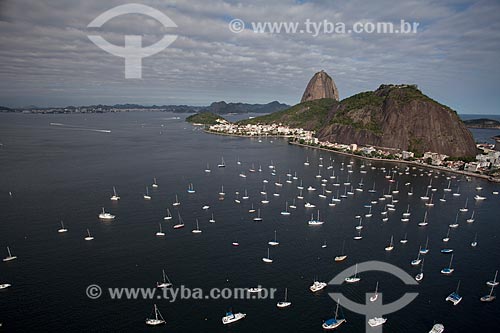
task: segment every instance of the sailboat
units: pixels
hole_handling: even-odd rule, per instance
[[[255,211],[254,206],[252,202],[251,207],[248,211],[250,213],[254,213],[256,210]]]
[[[448,187],[443,190],[446,192],[451,192],[451,179],[448,184]]]
[[[276,246],[279,245],[279,242],[277,241],[276,230],[274,230],[274,239],[273,241],[269,241],[268,244],[272,246]]]
[[[401,215],[404,217],[409,217],[411,215],[410,210],[410,206],[408,203],[407,209],[408,210]]]
[[[428,244],[429,240],[428,236],[427,238],[425,247],[420,249],[420,253],[423,254],[427,254],[429,251]]]
[[[345,278],[345,282],[350,283],[355,283],[360,281],[361,280],[357,272],[358,264],[356,264],[355,267],[355,272],[353,276]]]
[[[244,195],[242,197],[243,200],[248,200],[249,198],[248,193],[246,188],[244,191]]]
[[[476,247],[478,245],[477,238],[477,234],[476,232],[474,240],[471,242],[471,247]]]
[[[494,279],[492,281],[488,281],[486,284],[489,286],[496,286],[500,283],[495,279],[497,279],[498,269],[495,273]]]
[[[427,210],[424,215],[424,218],[422,222],[418,223],[419,226],[427,226],[428,224],[427,218],[428,212]]]
[[[160,222],[159,225],[159,230],[156,234],[156,236],[165,236],[165,234],[162,230],[162,227]]]
[[[172,219],[172,215],[169,209],[167,207],[166,217],[165,215],[164,220],[168,220]]]
[[[376,193],[375,185],[375,181],[373,184],[373,187],[367,191],[370,193]]]
[[[420,245],[418,253],[417,258],[411,261],[411,265],[414,266],[418,266],[421,262],[422,260],[420,258],[421,251],[421,247]]]
[[[466,198],[465,204],[463,208],[460,208],[460,212],[467,212],[468,210],[467,206],[468,204],[468,198]]]
[[[169,279],[165,272],[165,270],[162,270],[162,282],[157,282],[157,288],[169,288],[173,286],[173,285]]]
[[[156,178],[153,178],[152,188],[153,186],[153,188],[157,188],[160,186],[158,186]]]
[[[262,221],[262,217],[260,215],[260,207],[257,212],[257,216],[253,218],[253,221]]]
[[[345,243],[345,239],[343,242],[341,254],[335,257],[335,262],[339,262],[345,260],[347,257],[348,256],[344,254]]]
[[[203,231],[199,229],[199,222],[197,218],[196,221],[196,229],[193,229],[192,232],[193,233],[197,234],[202,232]]]
[[[221,168],[225,167],[226,166],[224,160],[223,156],[222,158],[221,156],[221,163],[218,164],[218,167]]]
[[[3,259],[4,263],[5,262],[11,261],[17,259],[17,256],[12,256],[10,249],[9,245],[8,247],[7,245],[8,256],[4,258]]]
[[[361,240],[363,238],[361,234],[361,230],[358,230],[358,234],[353,237],[354,240]]]
[[[372,209],[372,207],[370,204],[369,209],[369,211],[366,215],[365,213],[365,217],[371,217],[372,215],[372,211],[371,213]]]
[[[393,236],[391,236],[390,244],[386,247],[385,246],[385,251],[392,251],[394,249]]]
[[[113,185],[113,194],[110,198],[110,200],[115,201],[121,200],[120,199],[120,198],[117,194],[115,187]]]
[[[179,206],[180,204],[180,202],[179,202],[177,194],[175,196],[175,202],[171,205],[175,206]]]
[[[209,168],[209,163],[207,163],[207,166],[205,170],[203,170],[207,173],[210,173],[211,171],[210,166]]]
[[[294,198],[292,203],[289,207],[292,209],[296,209],[297,207],[295,203],[295,198]]]
[[[236,204],[237,202],[238,204],[242,202],[240,201],[239,196],[239,192],[236,192],[235,194],[236,196],[234,200]]]
[[[327,330],[334,329],[338,327],[347,321],[343,318],[338,319],[338,312],[340,304],[340,300],[337,300],[337,304],[334,318],[331,318],[323,322],[322,327],[323,329]]]
[[[429,201],[425,203],[425,206],[429,207],[433,207],[434,205],[433,200],[433,196],[434,194],[432,193]]]
[[[443,197],[439,199],[441,202],[446,202],[446,197],[445,199],[446,193],[443,193]]]
[[[480,300],[480,301],[485,302],[491,302],[495,300],[496,298],[496,297],[493,293],[495,286],[491,286],[491,288],[489,294],[481,297]]]
[[[277,303],[277,307],[280,308],[285,308],[291,305],[291,302],[287,301],[287,288],[285,288],[285,296],[284,301],[281,301]]]
[[[419,273],[415,276],[415,280],[418,282],[422,281],[424,276],[423,271],[424,264],[425,258],[424,258],[422,262],[420,273]]]
[[[267,257],[263,257],[262,260],[263,262],[268,263],[272,263],[273,261],[274,260],[270,258],[270,251],[268,247],[267,252]]]
[[[179,229],[184,227],[185,226],[183,221],[180,215],[180,213],[178,213],[178,223],[173,226],[174,229]]]
[[[192,183],[190,183],[188,187],[187,193],[188,193],[192,194],[195,193],[194,187]]]
[[[429,192],[429,188],[427,188],[426,193],[425,195],[420,197],[422,200],[429,200],[429,195],[428,197]]]
[[[264,199],[262,200],[261,201],[262,204],[268,204],[269,202],[268,197],[267,199],[267,194],[268,193],[264,194]]]
[[[360,218],[359,216],[359,226],[358,224],[355,228],[356,230],[360,230],[363,229],[362,220],[361,216]]]
[[[58,229],[58,233],[64,233],[68,231],[69,230],[65,228],[62,220],[61,223],[61,227],[62,228]]]
[[[446,237],[442,239],[444,243],[445,242],[448,242],[450,239],[449,235],[450,233],[451,228],[449,226]]]
[[[105,212],[105,210],[103,206],[102,208],[102,212],[98,215],[99,219],[106,220],[112,220],[116,217],[115,216],[109,213]]]
[[[217,193],[221,196],[225,196],[226,192],[225,194],[223,185],[221,185],[221,189],[219,193]]]
[[[379,283],[377,280],[375,291],[373,295],[373,296],[370,297],[370,301],[373,302],[375,302],[378,298],[378,287]]]
[[[308,157],[307,157],[305,162],[304,163],[305,166],[309,166],[310,165]]]
[[[317,215],[317,219],[314,219],[313,214],[312,214],[311,218],[308,222],[308,225],[315,226],[324,224],[324,221],[321,221],[320,218],[320,212],[318,209]]]
[[[288,210],[288,201],[286,201],[285,210],[283,211],[281,211],[281,215],[287,216],[291,214],[290,213]]]
[[[405,244],[408,242],[407,235],[407,234],[406,232],[404,238],[400,240],[400,243]]]
[[[214,218],[214,214],[212,213],[210,220],[209,218],[209,223],[215,223],[216,222]]]
[[[165,321],[162,316],[155,303],[154,306],[152,313],[154,318],[147,318],[145,321],[146,324],[150,326],[155,326],[165,324]]]
[[[449,224],[449,227],[452,228],[457,228],[459,226],[458,219],[458,213],[457,211],[455,222],[451,224]]]
[[[461,195],[460,192],[460,187],[457,187],[457,192],[453,193],[452,195],[457,197]]]
[[[453,273],[454,269],[453,267],[452,269],[452,263],[454,256],[454,254],[452,254],[451,257],[450,262],[448,267],[442,269],[441,272],[442,274],[449,275]]]
[[[146,188],[146,192],[147,193],[143,194],[143,198],[146,200],[151,200],[151,196],[149,195],[149,191],[147,185]]]
[[[453,292],[448,296],[447,296],[445,300],[448,301],[452,302],[455,306],[460,303],[461,299],[462,301],[462,295],[461,297],[458,293],[460,285],[460,281],[459,279],[456,290]]]
[[[87,230],[87,235],[84,239],[84,240],[89,241],[93,240],[94,239],[93,235],[92,237],[88,228]]]
[[[475,221],[474,216],[475,211],[473,211],[470,218],[465,221],[468,223],[473,223]]]

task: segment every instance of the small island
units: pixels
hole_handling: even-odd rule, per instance
[[[484,129],[500,129],[500,123],[499,121],[485,118],[478,118],[480,119],[476,119],[464,120],[464,124],[469,128]]]

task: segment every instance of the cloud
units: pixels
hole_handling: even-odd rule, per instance
[[[168,32],[180,36],[171,46],[156,55],[143,59],[143,80],[128,80],[124,79],[124,60],[106,53],[89,41],[87,24],[102,12],[126,1],[26,0],[7,0],[2,3],[0,18],[0,104],[15,105],[75,105],[99,103],[192,104],[205,105],[215,100],[258,102],[278,100],[292,104],[298,102],[305,86],[314,72],[323,69],[333,76],[343,98],[361,91],[374,89],[383,83],[416,82],[425,93],[463,112],[496,112],[499,99],[496,94],[484,95],[490,86],[498,86],[500,39],[499,3],[495,1],[440,1],[428,0],[396,2],[387,0],[367,1],[253,1],[247,4],[231,1],[213,0],[164,1],[154,0],[141,2],[165,12],[179,27],[174,29],[166,29],[153,19],[138,15],[128,15],[110,20],[98,32],[111,43],[122,45],[124,34],[143,34],[144,44],[152,44]],[[348,27],[357,21],[383,22],[418,21],[421,25],[419,33],[412,35],[365,34],[320,34],[315,37],[310,34],[257,34],[248,29],[237,35],[228,30],[228,22],[233,18],[241,18],[248,26],[253,22],[303,22],[308,19],[315,21],[344,22]]]

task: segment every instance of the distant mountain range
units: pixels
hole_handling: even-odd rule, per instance
[[[500,129],[500,122],[496,120],[483,118],[478,118],[480,119],[474,119],[464,120],[465,125],[470,128],[489,129]]]
[[[19,108],[11,108],[0,106],[0,112],[25,112],[48,113],[97,113],[112,112],[135,111],[158,111],[182,113],[209,112],[219,114],[242,113],[270,113],[282,110],[290,106],[275,101],[265,104],[229,103],[223,101],[215,102],[208,106],[171,105],[151,106],[146,106],[138,104],[93,105],[85,106],[48,107],[43,107],[31,106]]]

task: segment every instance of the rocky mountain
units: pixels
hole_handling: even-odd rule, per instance
[[[201,110],[203,112],[210,112],[218,114],[239,113],[270,113],[278,111],[289,108],[291,106],[284,104],[277,102],[279,101],[275,101],[265,104],[258,104],[236,103],[226,103],[224,100],[219,102],[213,102],[210,106],[206,107]]]
[[[338,101],[339,97],[338,90],[333,80],[327,73],[322,70],[314,75],[309,82],[306,88],[302,97],[301,102],[303,102],[320,99],[327,98],[333,99]]]
[[[454,157],[468,157],[475,156],[477,151],[473,136],[458,116],[456,112],[424,95],[415,85],[381,85],[377,90],[360,93],[338,102],[332,98],[317,99],[305,101],[290,108],[276,113],[243,121],[254,123],[280,123],[316,131],[316,136],[322,141],[327,141],[348,144],[370,145],[412,151],[418,153],[429,151],[448,155]],[[311,81],[303,94],[309,96]]]

